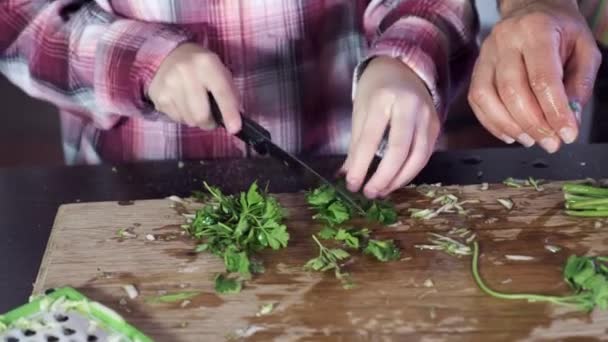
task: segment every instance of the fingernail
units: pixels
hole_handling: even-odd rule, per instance
[[[542,139],[539,144],[549,153],[553,153],[557,151],[559,147],[559,141],[554,138],[548,137]]]
[[[526,147],[530,147],[534,145],[535,143],[534,139],[531,138],[528,134],[524,133],[522,133],[517,137],[517,141]]]
[[[500,139],[507,144],[511,144],[515,142],[516,141],[512,138],[508,136],[503,134],[504,135],[501,135]]]
[[[569,127],[563,127],[559,132],[560,135],[565,144],[570,144],[575,141],[576,137],[575,130]]]

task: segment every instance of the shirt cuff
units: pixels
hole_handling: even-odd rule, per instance
[[[442,37],[435,26],[423,19],[414,17],[407,17],[399,20],[392,25],[373,42],[366,56],[356,67],[354,72],[352,97],[354,98],[358,81],[369,63],[374,57],[384,56],[398,59],[408,66],[424,83],[432,96],[435,108],[442,121],[445,119],[446,105],[445,100],[448,89],[447,56],[447,50]]]
[[[105,111],[131,116],[145,115],[155,113],[153,106],[146,96],[149,85],[164,59],[178,46],[184,42],[191,41],[193,37],[187,32],[167,25],[143,23],[131,20],[119,20],[113,24],[111,30],[103,35],[97,48],[96,57],[95,80],[95,86],[100,107]]]

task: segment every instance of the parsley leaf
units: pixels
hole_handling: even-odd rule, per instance
[[[395,245],[393,240],[375,240],[371,239],[365,248],[363,252],[366,254],[374,256],[378,260],[384,262],[400,259],[400,251]]]
[[[397,222],[397,214],[393,206],[386,202],[376,202],[375,200],[367,210],[367,218],[371,220],[376,221],[382,224],[387,225],[393,224]]]
[[[349,258],[350,254],[346,251],[342,249],[336,248],[331,249],[326,247],[319,241],[315,235],[312,235],[313,239],[319,247],[319,255],[316,257],[309,260],[304,266],[304,270],[324,272],[328,270],[334,270],[336,278],[340,280],[345,288],[353,288],[353,283],[349,274],[341,271],[341,262]]]
[[[250,268],[250,262],[246,252],[236,252],[236,247],[230,246],[224,254],[224,260],[227,272],[234,272],[238,273],[244,277],[249,278],[251,277]]]
[[[320,232],[319,230],[318,236],[322,239],[326,240],[333,239],[337,233],[338,232],[334,229],[330,227],[324,227]]]
[[[239,293],[242,288],[242,281],[233,277],[229,277],[222,274],[218,274],[215,279],[215,288],[216,292],[223,294],[230,294]]]
[[[358,238],[354,236],[345,229],[344,228],[340,228],[336,234],[334,238],[335,240],[344,242],[345,245],[350,248],[358,249],[359,247],[359,240]]]
[[[348,203],[342,200],[333,188],[327,185],[323,185],[307,193],[307,203],[318,212],[313,218],[324,221],[328,225],[332,226],[340,224],[350,219],[355,211]],[[394,208],[390,203],[383,201],[371,201],[360,195],[355,194],[351,194],[353,198],[361,207],[365,209],[367,218],[385,225],[389,225],[397,222],[397,214]],[[344,186],[339,184],[338,186]]]
[[[326,185],[324,185],[315,189],[307,194],[307,201],[312,207],[319,208],[327,206],[331,203],[336,200],[337,196],[334,189]]]
[[[314,216],[313,215],[313,219],[318,219],[324,221],[329,225],[332,226],[340,224],[350,219],[350,214],[349,210],[345,204],[340,200],[336,200],[330,204],[326,207],[320,209],[319,213]]]

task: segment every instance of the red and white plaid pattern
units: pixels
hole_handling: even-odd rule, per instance
[[[447,103],[465,78],[476,54],[477,17],[469,0],[139,0],[104,0],[88,1],[66,0],[0,0],[0,71],[32,96],[52,102],[61,109],[64,149],[68,163],[126,162],[135,160],[216,158],[247,155],[247,148],[221,130],[205,132],[170,122],[153,110],[145,96],[146,90],[163,59],[180,43],[191,41],[201,43],[218,54],[234,75],[246,112],[268,129],[276,143],[294,153],[341,154],[346,153],[349,140],[353,84],[369,57],[382,55],[393,56],[400,59],[414,70],[428,86],[440,113],[444,115]]]

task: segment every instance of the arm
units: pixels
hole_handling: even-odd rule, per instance
[[[129,116],[151,113],[154,109],[147,102],[144,95],[156,71],[165,57],[179,45],[190,38],[187,33],[167,25],[148,23],[121,18],[111,12],[105,1],[99,1],[104,7],[92,1],[81,5],[79,1],[13,0],[0,0],[0,70],[11,80],[31,95],[54,103],[64,108],[85,109],[93,115],[92,119],[102,127],[110,127],[118,114]]]
[[[549,153],[557,152],[562,141],[569,144],[575,141],[578,135],[578,125],[582,108],[590,98],[601,59],[596,43],[579,9],[577,0],[503,0],[498,3],[502,18],[484,42],[473,73],[469,96],[469,102],[480,122],[494,135],[507,143],[512,143],[516,140],[528,148],[537,143]]]
[[[397,58],[407,65],[425,84],[432,96],[438,114],[444,118],[448,103],[467,78],[469,70],[472,66],[478,51],[476,41],[479,25],[477,14],[471,0],[419,1],[415,0],[385,1],[372,0],[365,11],[363,24],[366,35],[371,44],[367,57],[356,70],[358,80],[368,63],[373,57],[386,56]]]
[[[448,104],[456,89],[465,80],[477,50],[475,40],[478,27],[477,15],[470,1],[464,0],[424,1],[412,0],[391,1],[371,0],[364,13],[363,27],[371,46],[366,57],[356,69],[355,75],[353,124],[348,156],[343,167],[349,189],[357,192],[364,182],[371,162],[388,129],[387,148],[377,169],[363,189],[367,197],[385,196],[412,180],[427,163],[433,151]]]

